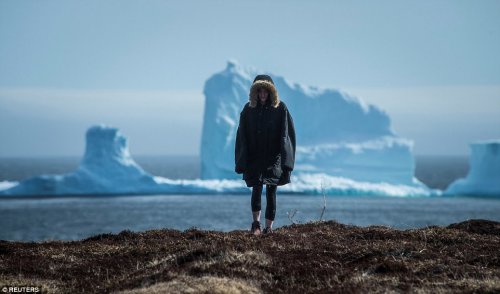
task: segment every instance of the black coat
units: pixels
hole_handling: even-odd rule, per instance
[[[235,171],[239,174],[243,173],[243,177],[248,187],[265,184],[276,185],[284,185],[290,182],[290,174],[294,167],[296,143],[295,138],[295,131],[292,118],[285,104],[281,100],[276,108],[269,103],[269,98],[266,104],[257,103],[257,107],[252,107],[247,103],[241,113],[236,139],[235,150]]]

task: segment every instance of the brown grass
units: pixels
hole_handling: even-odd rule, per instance
[[[498,293],[500,289],[500,223],[481,220],[473,220],[444,227],[433,227],[402,231],[379,226],[364,228],[340,224],[332,221],[289,226],[277,229],[273,234],[256,237],[244,231],[220,232],[191,229],[184,232],[164,229],[135,233],[124,231],[119,234],[105,234],[74,242],[57,241],[34,243],[0,241],[0,285],[41,285],[44,291],[97,293],[106,292],[141,293],[245,293],[276,292],[280,293],[325,292],[359,293],[372,292],[457,293]]]
[[[134,294],[167,293],[201,293],[228,294],[247,293],[251,294],[256,293],[262,293],[262,291],[254,286],[243,280],[239,279],[231,279],[224,277],[223,278],[211,276],[194,277],[192,276],[178,276],[168,282],[161,282],[148,287],[122,291],[120,294]]]

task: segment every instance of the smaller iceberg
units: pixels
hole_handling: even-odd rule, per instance
[[[500,196],[500,140],[492,140],[490,141],[484,141],[470,144],[471,155],[469,160],[470,168],[466,178],[459,179],[455,181],[445,190],[444,195],[458,195],[481,196]]]
[[[127,138],[121,134],[117,128],[100,125],[88,129],[86,135],[86,147],[84,156],[77,170],[69,174],[55,175],[42,175],[33,177],[17,183],[13,182],[3,182],[0,186],[0,195],[39,196],[68,195],[120,195],[145,194],[192,193],[207,193],[228,192],[239,193],[249,191],[237,183],[228,183],[224,181],[217,183],[206,183],[194,180],[172,180],[151,175],[142,169],[132,158],[129,151]]]

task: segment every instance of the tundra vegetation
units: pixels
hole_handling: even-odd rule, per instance
[[[486,220],[470,220],[445,227],[433,226],[419,229],[399,230],[381,226],[359,227],[331,221],[291,225],[279,228],[269,235],[254,236],[245,231],[220,232],[199,230],[195,228],[184,231],[164,229],[141,232],[122,231],[118,234],[102,234],[78,241],[65,241],[23,242],[0,241],[0,285],[41,285],[43,292],[76,292],[95,293],[110,292],[133,293],[178,292],[183,293],[257,293],[266,292],[289,293],[318,292],[362,293],[371,292],[422,292],[431,293],[482,292],[498,293],[500,289],[500,223]]]

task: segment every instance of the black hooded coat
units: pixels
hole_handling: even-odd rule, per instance
[[[250,90],[249,101],[244,107],[240,114],[240,119],[236,138],[235,151],[235,171],[239,174],[243,173],[243,179],[248,187],[265,184],[274,185],[284,185],[290,182],[290,176],[294,166],[296,145],[294,124],[291,116],[284,102],[280,101],[277,91],[271,78],[266,75],[258,75],[255,80]],[[267,89],[270,95],[265,104],[261,104],[257,98],[258,90],[261,86]]]

